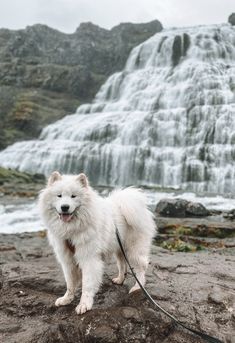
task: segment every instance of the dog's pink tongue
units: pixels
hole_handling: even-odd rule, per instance
[[[69,214],[61,214],[60,217],[61,220],[65,222],[69,222],[71,220],[73,215]]]

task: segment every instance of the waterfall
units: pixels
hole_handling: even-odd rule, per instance
[[[0,152],[0,165],[33,173],[43,173],[47,175],[56,169],[66,173],[77,173],[83,171],[87,173],[92,183],[96,185],[133,185],[169,187],[186,189],[198,192],[212,192],[223,193],[235,191],[235,28],[229,25],[219,25],[163,30],[132,50],[124,70],[109,77],[96,96],[93,103],[80,106],[75,114],[67,116],[44,129],[39,139],[31,141],[19,142]]]

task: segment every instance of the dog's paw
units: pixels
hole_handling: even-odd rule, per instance
[[[80,303],[76,308],[75,310],[77,314],[83,314],[89,310],[91,310],[92,306],[93,305],[89,305],[85,303]]]
[[[118,277],[114,278],[113,277],[112,282],[115,284],[122,285],[124,281],[124,278]]]
[[[55,301],[55,304],[57,307],[66,305],[71,303],[73,299],[73,297],[64,296],[59,298]]]

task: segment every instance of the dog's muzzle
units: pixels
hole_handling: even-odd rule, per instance
[[[68,212],[69,210],[69,206],[67,205],[62,205],[61,208],[62,211],[60,212],[57,211],[58,214],[61,221],[68,223],[69,222],[74,218],[76,212],[79,208],[80,206],[76,207],[74,211],[70,213]]]
[[[71,213],[65,213],[61,212],[63,213],[58,213],[60,218],[60,220],[62,220],[64,222],[69,222],[73,219],[74,213],[75,212]]]

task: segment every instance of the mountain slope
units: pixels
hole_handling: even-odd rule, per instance
[[[101,85],[110,74],[123,68],[127,58],[132,48],[162,29],[161,23],[157,20],[144,24],[121,24],[110,30],[104,29],[90,23],[82,23],[74,34],[66,34],[40,24],[30,26],[23,30],[13,31],[6,29],[0,29],[0,118],[1,122],[0,135],[0,149],[16,141],[37,137],[44,126],[62,117],[66,114],[74,112],[80,103],[91,101]]]

